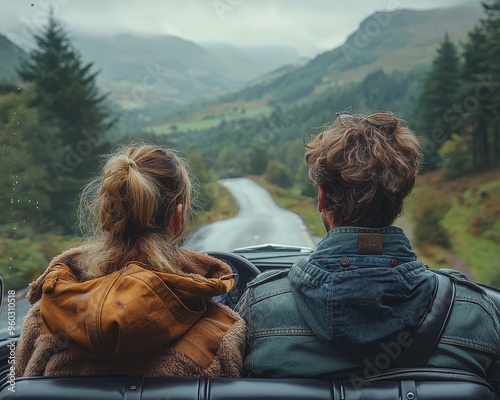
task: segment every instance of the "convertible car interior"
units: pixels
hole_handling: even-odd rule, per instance
[[[11,371],[14,348],[17,337],[0,340],[0,400],[60,400],[64,399],[79,400],[231,400],[239,399],[282,400],[425,400],[498,400],[498,389],[476,375],[461,370],[429,368],[396,368],[386,370],[376,376],[358,376],[351,373],[345,377],[340,376],[333,379],[288,378],[274,379],[248,378],[233,379],[217,378],[185,378],[171,377],[147,378],[139,376],[57,377],[15,377]],[[295,260],[308,254],[312,249],[269,244],[236,250],[232,253],[214,252],[210,254],[228,263],[238,276],[233,292],[216,299],[231,307],[235,306],[249,281],[265,269],[290,267]],[[483,286],[495,303],[500,307],[500,293],[495,289]]]

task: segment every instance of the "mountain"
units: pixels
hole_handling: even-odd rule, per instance
[[[243,112],[247,116],[269,114],[274,107],[309,100],[320,93],[350,83],[362,81],[365,77],[377,70],[382,70],[386,72],[410,70],[430,64],[434,56],[437,47],[447,32],[455,44],[466,38],[467,33],[479,20],[484,14],[480,3],[475,1],[448,8],[418,11],[414,10],[378,11],[362,21],[357,30],[348,37],[343,45],[323,53],[306,63],[290,64],[283,66],[236,90],[232,90],[197,102],[154,124],[152,129],[158,132],[168,132],[175,123],[176,131],[188,130],[216,126],[222,119],[226,121],[241,118]]]
[[[25,52],[6,37],[0,34],[0,82],[8,80],[13,80],[17,78],[16,68],[19,62],[22,57],[26,56]]]
[[[434,55],[434,51],[446,32],[456,41],[465,38],[466,34],[478,21],[483,14],[482,8],[478,2],[462,4],[456,7],[425,11],[401,10],[390,12],[377,12],[362,21],[357,31],[350,35],[342,46],[319,55],[301,68],[297,68],[267,84],[266,93],[271,94],[271,99],[275,102],[291,103],[311,93],[321,91],[330,86],[361,80],[370,73],[378,69],[383,69],[387,72],[395,70],[406,70],[430,63]]]
[[[269,114],[275,106],[296,103],[337,86],[361,80],[372,72],[381,69],[387,72],[394,70],[408,70],[420,65],[427,65],[432,59],[436,47],[446,31],[455,42],[465,38],[467,32],[478,20],[483,13],[478,1],[457,7],[425,11],[401,10],[390,12],[380,11],[366,18],[342,46],[322,54],[311,60],[299,60],[296,52],[286,48],[242,48],[221,44],[200,45],[174,36],[125,34],[110,36],[74,35],[71,39],[76,49],[80,51],[85,62],[93,62],[95,69],[99,71],[98,82],[101,90],[122,110],[130,110],[126,126],[131,127],[130,120],[137,120],[134,130],[141,125],[154,123],[154,129],[158,132],[196,130],[216,125],[221,121]],[[15,77],[16,59],[25,52],[0,35],[0,80]]]
[[[100,72],[98,78],[101,88],[110,94],[110,98],[125,108],[148,111],[153,114],[155,108],[161,113],[169,109],[189,102],[204,95],[241,86],[268,71],[297,58],[298,54],[288,49],[237,49],[230,46],[213,44],[203,47],[193,42],[169,35],[141,35],[121,34],[113,36],[75,36],[72,41],[86,61],[92,61]],[[279,55],[273,59],[271,53]]]

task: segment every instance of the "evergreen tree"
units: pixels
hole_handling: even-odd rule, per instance
[[[19,76],[26,82],[34,84],[37,90],[34,104],[39,110],[45,124],[57,126],[56,134],[47,139],[53,147],[60,150],[53,153],[50,164],[54,175],[51,200],[53,218],[68,231],[74,202],[83,183],[94,170],[97,164],[97,158],[104,150],[103,135],[112,126],[104,105],[105,96],[99,94],[96,85],[97,72],[92,72],[93,64],[83,62],[80,55],[73,47],[67,34],[51,11],[47,25],[40,34],[35,35],[36,47],[18,69]]]
[[[500,160],[500,64],[496,61],[500,59],[500,0],[486,0],[483,4],[488,18],[482,22],[486,32],[487,61],[485,61],[487,72],[485,78],[489,79],[488,84],[488,88],[491,92],[491,99],[489,108],[491,119],[490,118],[492,140],[491,141],[493,152],[493,161],[497,164]]]
[[[459,93],[459,98],[463,99],[460,110],[456,113],[454,121],[458,131],[463,135],[468,133],[466,127],[467,125],[472,127],[471,147],[473,167],[484,167],[489,164],[488,125],[490,117],[488,110],[491,106],[491,92],[481,83],[486,81],[485,76],[488,72],[488,66],[489,62],[487,53],[486,42],[486,34],[482,26],[477,26],[469,32],[467,41],[464,45],[463,60],[463,65],[461,75],[461,83]]]
[[[454,131],[453,121],[454,109],[456,105],[457,94],[459,83],[459,57],[456,47],[449,39],[447,34],[439,47],[431,68],[426,77],[424,83],[423,91],[420,97],[416,124],[418,133],[425,137],[425,141],[423,146],[424,156],[424,168],[433,169],[437,167],[439,158],[438,151],[444,142],[449,139]]]
[[[52,133],[49,127],[40,125],[40,117],[37,109],[28,106],[35,96],[31,87],[27,91],[13,92],[0,95],[0,173],[2,177],[0,181],[0,223],[3,227],[1,231],[17,236],[33,231],[42,231],[48,227],[45,216],[50,208],[49,193],[50,174],[46,165],[37,161],[40,151],[40,141],[43,137]]]

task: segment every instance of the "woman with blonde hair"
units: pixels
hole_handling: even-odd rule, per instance
[[[230,268],[222,262],[209,256],[182,248],[183,236],[190,207],[191,186],[185,161],[173,151],[152,145],[136,144],[121,149],[108,156],[100,175],[82,191],[80,206],[81,219],[90,237],[83,245],[68,250],[53,259],[48,268],[30,287],[27,297],[33,306],[26,316],[16,353],[16,376],[104,375],[109,374],[136,374],[148,376],[206,376],[237,377],[241,375],[245,344],[245,325],[241,318],[229,308],[215,302],[210,298],[231,291],[234,281]]]

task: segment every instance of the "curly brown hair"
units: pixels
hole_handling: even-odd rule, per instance
[[[403,201],[411,192],[418,172],[421,153],[419,141],[413,132],[391,113],[378,113],[369,115],[339,115],[336,121],[306,144],[305,158],[309,168],[309,176],[315,186],[321,186],[326,196],[326,208],[333,220],[335,226],[356,226],[377,228],[391,225],[402,211]]]

